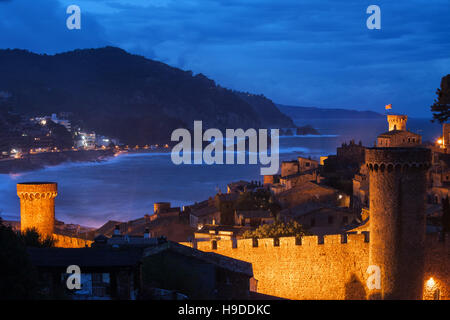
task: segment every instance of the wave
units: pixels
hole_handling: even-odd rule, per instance
[[[281,139],[296,138],[331,138],[338,137],[341,135],[335,134],[326,134],[318,135],[309,134],[305,135],[294,135],[284,136],[280,136]]]

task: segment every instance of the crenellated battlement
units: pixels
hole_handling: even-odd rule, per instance
[[[204,251],[218,250],[217,251],[233,249],[244,249],[265,248],[294,248],[301,247],[324,246],[336,245],[357,244],[365,244],[369,243],[369,232],[364,232],[360,234],[344,234],[320,236],[314,235],[304,236],[299,238],[293,237],[288,237],[257,239],[222,240],[201,241],[187,242],[181,242],[181,244]]]
[[[57,194],[57,192],[18,192],[17,194],[21,200],[26,200],[30,201],[42,199],[43,200],[47,199],[49,199],[47,200],[56,198]]]
[[[79,248],[90,247],[93,242],[94,241],[73,237],[57,234],[53,234],[52,236],[55,241],[55,247],[64,248]]]
[[[57,184],[50,182],[31,182],[29,183],[21,183],[17,184],[17,193],[18,197],[22,200],[28,200],[30,201],[42,199],[54,199],[57,195]]]
[[[421,148],[368,148],[366,151],[366,166],[370,174],[378,173],[380,174],[384,173],[405,174],[415,172],[422,172],[428,170],[431,165],[431,152],[429,149]]]
[[[350,298],[349,286],[363,286],[366,280],[366,270],[368,266],[369,252],[369,233],[355,234],[319,235],[310,235],[299,238],[293,237],[282,237],[278,239],[269,238],[256,240],[252,239],[199,241],[192,243],[181,243],[205,252],[212,252],[251,263],[253,267],[254,276],[258,281],[257,292],[292,299],[343,299]],[[363,299],[367,298],[363,288],[353,298]]]
[[[198,249],[203,251],[237,249],[270,248],[274,248],[278,247],[283,248],[289,248],[319,246],[330,245],[361,244],[366,244],[370,242],[370,232],[365,231],[358,234],[343,234],[319,236],[315,235],[304,236],[299,238],[293,237],[281,237],[278,239],[271,238],[257,239],[219,240],[187,242],[180,242],[180,244]],[[427,246],[438,244],[450,247],[450,233],[442,234],[436,233],[426,234],[426,242]]]
[[[293,237],[282,237],[278,239],[269,238],[256,240],[252,239],[199,241],[195,243],[187,242],[181,244],[207,252],[213,252],[236,259],[252,263],[254,276],[258,281],[257,292],[292,299],[366,299],[369,292],[366,287],[366,283],[368,275],[370,238],[369,231],[357,234],[351,233],[334,235]],[[443,237],[437,234],[428,234],[426,238],[427,243],[426,248],[427,256],[426,265],[427,277],[433,277],[438,283],[446,283],[449,276],[445,265],[450,256],[450,233]],[[448,297],[448,291],[442,291],[442,297]]]
[[[383,172],[385,169],[389,172],[393,170],[398,171],[413,168],[427,170],[431,165],[431,150],[424,148],[402,148],[398,147],[382,148],[376,147],[374,148],[367,148],[365,156],[366,158],[366,167],[372,172]]]
[[[54,230],[55,217],[54,200],[57,195],[57,183],[53,182],[30,182],[26,183],[17,183],[17,194],[20,199],[21,225],[21,230],[24,231],[31,228],[36,228],[39,233],[46,236],[52,235]]]

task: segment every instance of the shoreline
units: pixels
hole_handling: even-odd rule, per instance
[[[98,150],[80,150],[74,151],[72,150],[56,152],[49,152],[27,155],[23,158],[17,159],[6,159],[0,160],[0,174],[14,174],[34,171],[60,165],[66,163],[79,163],[100,162],[104,162],[122,154],[157,153],[169,153],[164,149],[151,150],[145,149],[133,149],[117,151],[113,149],[102,149]]]
[[[117,151],[113,149],[102,149],[98,150],[86,150],[51,152],[27,155],[23,158],[17,159],[6,159],[0,160],[0,174],[16,174],[34,171],[67,163],[78,163],[103,162],[122,154],[156,153],[166,153],[165,149],[161,150],[133,149]]]
[[[50,166],[56,166],[68,162],[99,162],[107,160],[109,158],[114,156],[114,151],[108,149],[106,150],[84,150],[72,151],[50,152],[35,154],[31,154],[27,155],[23,158],[17,159],[6,159],[0,161],[0,174],[14,174],[33,171],[43,169]]]

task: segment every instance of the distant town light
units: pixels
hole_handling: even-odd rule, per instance
[[[442,139],[438,139],[437,142],[437,143],[441,145],[443,142],[443,140]]]

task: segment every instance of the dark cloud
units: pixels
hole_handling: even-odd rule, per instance
[[[66,20],[69,15],[66,12],[66,7],[56,0],[50,0],[35,2],[24,0],[14,0],[4,4],[0,11],[0,46],[3,48],[20,48],[42,53],[52,53],[79,48],[95,47],[108,44],[103,35],[103,29],[91,14],[85,12],[82,16],[81,30],[68,30],[66,26]]]
[[[0,33],[0,43],[45,52],[61,51],[77,47],[99,46],[109,42],[130,51],[186,69],[204,73],[225,86],[264,94],[280,103],[331,107],[340,106],[381,110],[385,104],[392,103],[397,110],[411,114],[429,116],[428,107],[432,102],[441,77],[450,71],[450,37],[448,0],[412,0],[407,2],[378,0],[382,16],[382,30],[367,30],[366,25],[366,9],[372,2],[357,0],[338,1],[332,0],[207,0],[103,0],[61,0],[26,5],[33,10],[14,12],[5,23],[0,11],[0,28],[10,28],[10,37]],[[65,6],[77,3],[83,10],[82,32],[71,32],[65,29]],[[26,2],[18,0],[3,7],[23,6]],[[24,26],[17,27],[18,20],[23,20]],[[45,15],[49,16],[42,20],[37,13]]]

